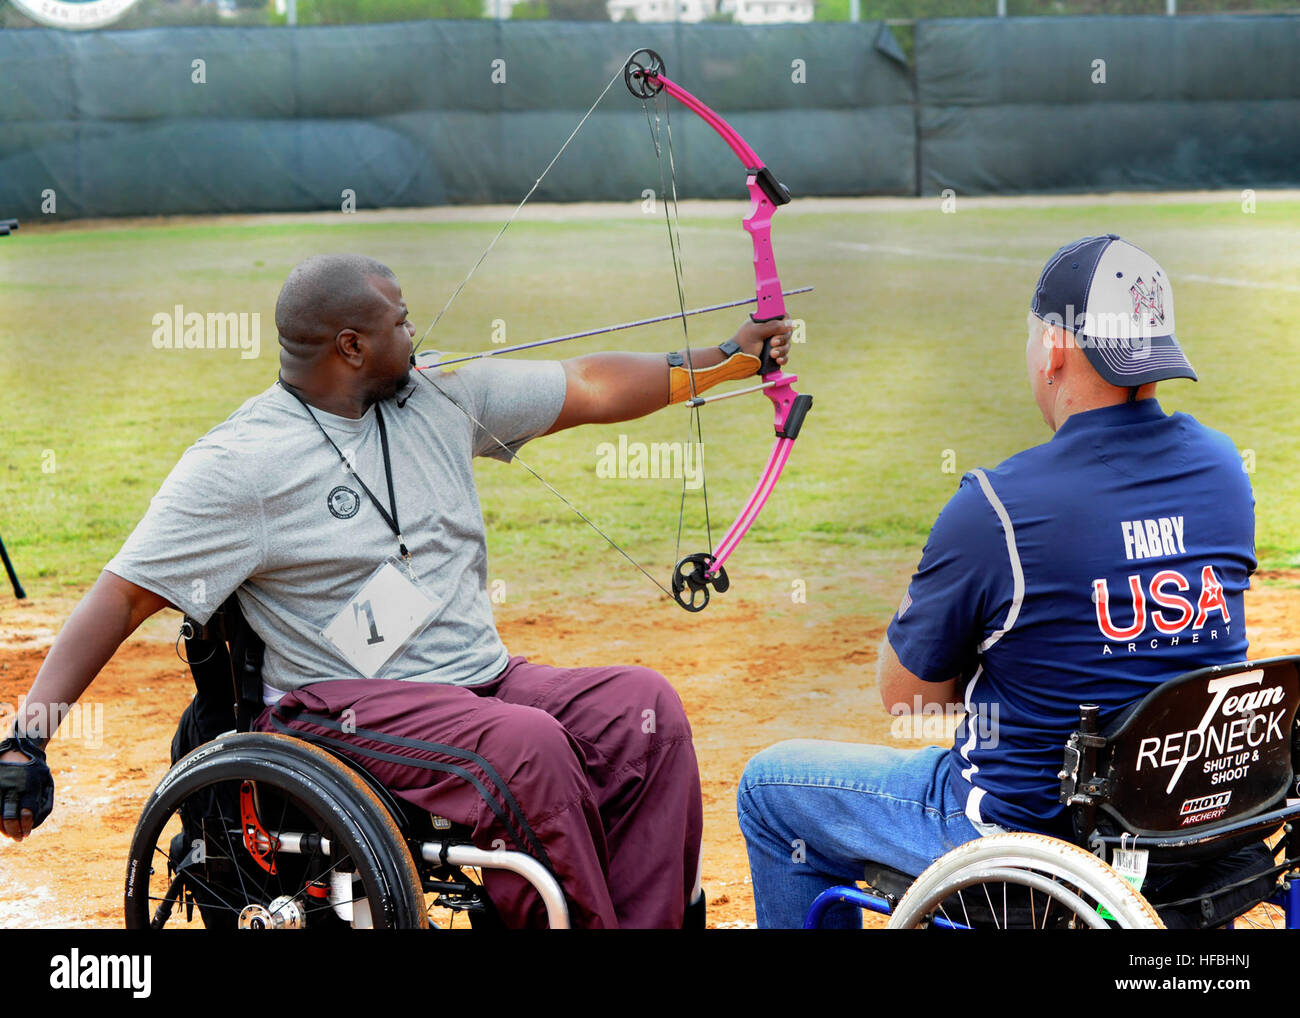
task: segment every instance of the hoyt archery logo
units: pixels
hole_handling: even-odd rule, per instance
[[[1165,319],[1164,310],[1163,290],[1159,280],[1154,280],[1146,286],[1140,276],[1129,290],[1133,300],[1133,315],[1136,322],[1148,326],[1163,325]],[[1146,321],[1142,321],[1145,313]]]
[[[1181,816],[1186,817],[1196,814],[1197,822],[1211,818],[1208,814],[1221,815],[1226,809],[1233,793],[1229,790],[1220,793],[1188,799],[1181,804],[1179,812]]]

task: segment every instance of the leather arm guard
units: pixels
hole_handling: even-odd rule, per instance
[[[729,340],[718,347],[726,355],[726,359],[711,367],[694,369],[694,387],[692,391],[691,371],[685,366],[685,358],[679,353],[669,353],[669,404],[681,403],[725,381],[746,378],[758,373],[761,363],[759,358],[742,352],[735,340]]]

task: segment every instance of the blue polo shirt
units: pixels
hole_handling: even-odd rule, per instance
[[[966,713],[949,754],[949,780],[973,821],[1060,835],[1069,835],[1069,816],[1057,800],[1065,740],[1077,726],[1079,703],[1098,703],[1103,726],[1164,680],[1198,667],[1243,660],[1248,656],[1242,597],[1255,567],[1253,494],[1232,440],[1182,413],[1166,415],[1154,398],[1071,415],[1050,441],[1012,457],[993,470],[971,470],[935,522],[916,572],[887,635],[903,666],[926,682],[964,677]]]

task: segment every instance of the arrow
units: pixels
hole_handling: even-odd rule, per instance
[[[645,319],[549,338],[497,349],[488,350],[427,365],[417,365],[417,370],[426,370],[448,366],[474,360],[503,355],[580,338],[584,338],[705,313],[756,303],[757,296],[684,311],[680,311]],[[810,292],[814,287],[808,286],[783,291],[783,296]]]

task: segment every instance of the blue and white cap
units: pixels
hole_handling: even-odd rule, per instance
[[[1084,238],[1059,249],[1041,272],[1030,309],[1038,318],[1071,331],[1099,375],[1113,385],[1130,387],[1173,378],[1198,378],[1176,340],[1172,289],[1167,276],[1150,254],[1112,234]]]

